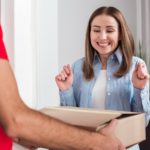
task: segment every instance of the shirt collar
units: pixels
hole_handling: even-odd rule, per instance
[[[114,55],[119,63],[120,65],[122,62],[123,56],[121,50],[119,46],[116,51],[115,51],[113,55]]]
[[[118,61],[120,65],[122,62],[123,57],[121,56],[123,56],[121,50],[119,46],[117,49],[110,57]],[[98,54],[95,50],[94,57],[94,64],[100,62],[100,59]]]

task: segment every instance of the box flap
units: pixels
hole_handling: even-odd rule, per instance
[[[107,122],[122,115],[123,114],[127,114],[129,115],[138,114],[136,113],[129,112],[119,111],[103,110],[95,109],[72,107],[48,107],[50,108],[45,108],[40,111],[50,116],[60,120],[67,123],[74,125],[95,128],[98,126]]]

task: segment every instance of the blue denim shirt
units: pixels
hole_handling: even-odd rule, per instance
[[[149,92],[149,88],[148,83],[143,90],[134,88],[131,80],[133,71],[135,67],[138,62],[143,62],[143,60],[137,57],[133,57],[132,60],[132,65],[130,70],[127,74],[120,78],[117,78],[113,76],[113,74],[120,66],[122,62],[122,54],[119,49],[115,52],[115,53],[110,56],[107,63],[107,81],[105,105],[105,109],[116,110],[130,111],[141,112],[145,112],[149,114],[150,112]],[[74,63],[72,68],[73,68],[74,79],[72,87],[68,90],[61,92],[60,93],[61,105],[70,106],[85,107],[92,108],[92,91],[101,69],[101,63],[97,54],[96,54],[94,58],[93,67],[94,65],[94,77],[91,81],[86,81],[83,77],[82,67],[84,59],[84,58],[78,60]]]
[[[118,48],[115,53],[110,56],[107,62],[107,79],[106,92],[105,105],[105,109],[114,110],[130,111],[141,112],[145,112],[146,114],[146,120],[148,121],[150,118],[150,111],[149,90],[149,85],[147,84],[144,89],[140,90],[135,88],[134,87],[131,80],[132,76],[132,74],[138,62],[144,62],[143,60],[137,57],[132,56],[132,64],[129,72],[127,73],[122,77],[118,78],[113,76],[113,73],[117,71],[120,66],[122,62],[122,54],[121,52]],[[92,103],[92,91],[96,81],[98,78],[101,68],[101,63],[97,54],[95,54],[94,59],[93,65],[94,69],[94,77],[91,81],[87,81],[83,78],[83,74],[82,69],[84,58],[77,60],[73,65],[72,70],[73,68],[74,79],[72,87],[68,90],[61,92],[60,93],[60,97],[61,105],[66,106],[70,106],[83,107],[92,108],[93,104]]]

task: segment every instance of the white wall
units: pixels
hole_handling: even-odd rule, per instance
[[[52,105],[59,105],[58,90],[54,80],[55,76],[58,71],[58,52],[57,45],[58,47],[57,28],[58,28],[57,21],[57,1],[41,0],[1,0],[1,20],[4,33],[4,39],[5,43],[9,56],[16,78],[20,94],[23,99],[28,106],[36,108],[39,108]]]
[[[58,16],[57,0],[53,1],[47,0],[37,0],[37,51],[37,94],[38,98],[37,105],[38,108],[49,106],[59,105],[59,102],[58,89],[55,83],[55,75],[57,74],[58,70],[58,20]]]
[[[29,0],[23,1],[25,0],[14,0],[14,70],[18,85],[21,96],[28,106],[34,107],[35,103],[35,70],[36,72],[35,68],[36,62],[35,64],[34,56],[36,52],[33,46],[34,43],[32,27],[32,4]]]
[[[4,42],[7,44],[5,45],[8,51],[9,59],[12,66],[13,68],[14,64],[14,40],[13,38],[14,34],[14,29],[13,31],[14,25],[14,0],[9,1],[7,0],[1,0],[1,23],[3,30],[4,34],[3,39],[4,37]]]

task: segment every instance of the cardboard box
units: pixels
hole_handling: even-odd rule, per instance
[[[138,143],[144,140],[145,140],[146,136],[145,129],[145,115],[144,113],[140,113],[121,111],[102,110],[96,109],[92,109],[73,107],[52,107],[48,108],[45,108],[40,111],[50,116],[62,121],[66,123],[72,124],[72,125],[84,128],[91,130],[98,130],[103,127],[110,121],[113,119],[117,118],[119,120],[115,132],[116,135],[126,147],[128,147]]]

